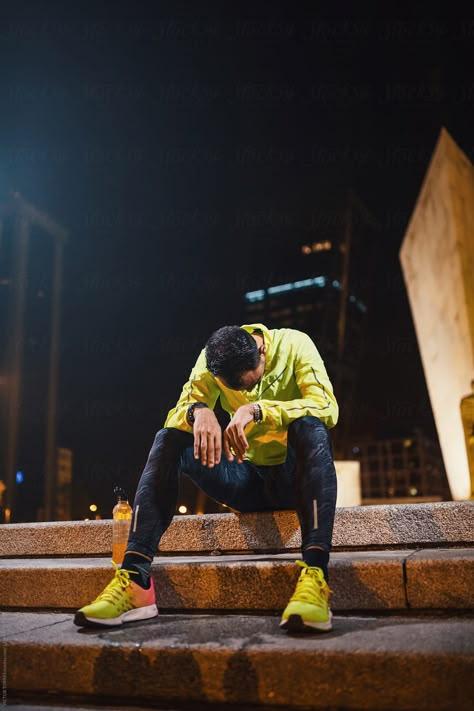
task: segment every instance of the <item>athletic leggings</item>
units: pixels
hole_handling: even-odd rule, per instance
[[[330,554],[337,490],[337,483],[330,437],[326,427],[317,417],[305,416],[292,422],[288,429],[287,457],[285,463],[268,466],[258,466],[247,460],[229,462],[223,452],[220,463],[209,468],[194,458],[194,434],[171,428],[164,428],[158,431],[137,488],[127,550],[142,553],[153,559],[156,554],[161,537],[168,527],[175,513],[177,503],[179,475],[186,474],[211,498],[240,512],[266,511],[288,509],[296,510],[301,528],[303,552],[307,546],[315,546]]]

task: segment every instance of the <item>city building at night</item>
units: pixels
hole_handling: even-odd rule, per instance
[[[262,322],[270,328],[294,328],[307,333],[314,341],[323,359],[336,394],[343,392],[345,397],[339,397],[340,420],[332,435],[336,458],[342,458],[348,443],[358,395],[358,379],[361,362],[367,347],[367,332],[368,316],[374,288],[373,270],[375,257],[374,240],[379,226],[355,195],[350,191],[347,206],[341,205],[332,220],[327,220],[318,232],[322,237],[317,240],[308,240],[288,250],[287,273],[292,276],[279,283],[262,284],[244,294],[244,317],[247,323]]]
[[[410,502],[451,500],[449,488],[440,448],[437,442],[423,434],[418,428],[412,435],[405,437],[358,441],[346,453],[347,458],[360,461],[362,498],[364,503],[380,503],[382,499],[393,502]]]
[[[68,233],[47,215],[36,209],[18,193],[11,191],[5,203],[0,206],[0,318],[6,326],[0,333],[0,477],[5,483],[5,507],[13,522],[41,520],[42,516],[52,521],[59,514],[63,520],[70,515],[69,491],[66,496],[64,488],[62,504],[56,505],[55,499],[59,470],[56,438],[57,418],[57,393],[58,385],[61,260],[59,256]]]

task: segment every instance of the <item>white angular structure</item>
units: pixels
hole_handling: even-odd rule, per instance
[[[470,390],[470,384],[474,376],[474,167],[443,127],[439,137],[400,251],[400,257],[412,312],[426,380],[452,496],[454,500],[468,499],[471,491],[466,449],[459,402]]]
[[[337,477],[337,496],[336,507],[345,507],[360,506],[362,502],[361,495],[361,485],[360,462],[348,460],[335,461],[335,466]]]

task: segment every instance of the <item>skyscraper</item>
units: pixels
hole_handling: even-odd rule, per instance
[[[287,279],[278,283],[264,283],[243,295],[245,320],[249,322],[263,322],[270,328],[294,328],[305,332],[314,340],[324,361],[341,408],[340,423],[334,432],[333,439],[337,456],[343,456],[354,416],[360,364],[366,348],[367,321],[374,284],[375,245],[378,225],[354,194],[350,193],[346,207],[335,212],[335,218],[318,231],[320,238],[300,242],[289,256],[286,268]]]

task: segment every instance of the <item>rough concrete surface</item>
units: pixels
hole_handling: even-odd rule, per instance
[[[282,554],[273,556],[268,555],[184,556],[155,558],[152,570],[160,609],[187,610],[282,610],[293,592],[300,570],[295,564],[296,555]],[[0,606],[34,608],[78,608],[94,599],[113,577],[113,570],[109,558],[59,558],[47,559],[0,559]],[[332,609],[398,609],[406,607],[403,573],[403,562],[410,551],[335,553],[331,557],[330,582],[334,593],[331,599]]]
[[[83,704],[71,706],[57,705],[57,703],[52,704],[52,701],[46,705],[31,705],[12,701],[12,702],[7,705],[16,711],[105,711],[103,705],[90,705],[84,706]],[[120,711],[143,711],[143,706],[138,707],[120,706]],[[172,710],[168,705],[166,706],[159,706],[160,711],[179,711],[175,706]],[[148,705],[146,708],[150,708]]]
[[[470,710],[473,692],[474,618],[434,619],[418,618],[336,617],[331,633],[297,636],[280,631],[278,617],[183,615],[160,616],[150,621],[132,623],[125,628],[80,630],[72,624],[72,616],[2,612],[0,616],[0,636],[5,643],[7,691],[13,696],[21,691],[40,694],[50,693],[91,695],[91,699],[115,697],[126,703],[150,700],[269,704],[293,707],[368,709]]]
[[[329,563],[332,610],[401,610],[407,608],[474,609],[473,590],[474,549],[439,550],[372,551],[334,552]],[[155,558],[152,569],[157,595],[157,603],[161,610],[246,610],[279,611],[285,606],[294,589],[300,570],[294,563],[298,556],[291,554],[261,555],[185,556]],[[95,598],[114,576],[110,558],[80,558],[0,559],[0,607],[21,608],[77,609]]]
[[[333,548],[355,549],[368,547],[397,546],[468,544],[474,544],[474,501],[351,507],[336,509],[333,539]],[[160,550],[164,553],[208,552],[216,550],[227,551],[265,551],[274,552],[298,549],[302,543],[296,513],[291,511],[238,514],[234,513],[185,516],[175,516],[161,543]],[[0,556],[107,555],[111,549],[112,522],[108,520],[96,521],[55,522],[0,525]]]
[[[449,608],[474,609],[474,549],[450,549],[434,551],[416,551],[408,558],[406,567],[407,575],[407,590],[408,598],[412,607],[420,607],[421,602],[425,608]]]

